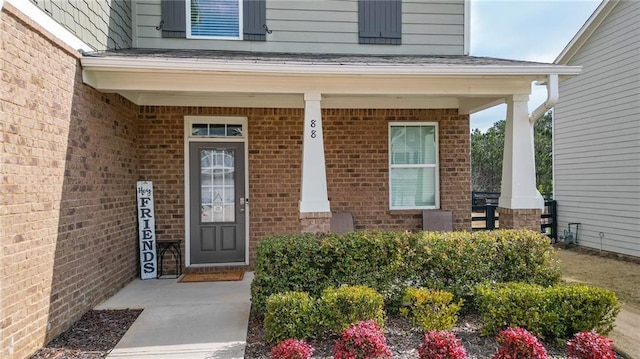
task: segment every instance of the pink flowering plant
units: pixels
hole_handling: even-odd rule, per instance
[[[311,345],[307,343],[303,340],[297,339],[288,339],[279,343],[279,344],[272,348],[271,355],[271,359],[310,359],[314,349]]]
[[[449,331],[428,331],[425,335],[421,343],[417,349],[420,359],[467,359],[467,353],[460,340],[456,338],[455,334]]]
[[[584,332],[576,333],[571,340],[567,341],[566,352],[568,359],[615,359],[615,352],[612,346],[612,341],[594,331]]]
[[[535,359],[547,359],[548,357],[546,350],[537,337],[523,328],[516,327],[514,328],[508,328],[499,332],[496,338],[497,342],[501,345],[498,352],[491,359],[514,359],[518,358]]]
[[[386,343],[385,337],[377,323],[373,320],[361,321],[344,330],[341,335],[340,339],[336,340],[333,350],[334,359],[362,359],[385,358],[390,358],[392,354]]]

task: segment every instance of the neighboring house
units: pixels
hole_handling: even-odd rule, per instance
[[[555,107],[553,131],[554,155],[554,195],[558,203],[558,229],[567,229],[569,223],[580,223],[577,240],[579,245],[632,256],[640,257],[640,1],[614,1],[604,0],[555,61],[558,64],[583,66],[583,73],[579,76],[563,81],[560,85],[561,98]],[[572,233],[576,226],[572,224]]]
[[[351,212],[358,230],[421,230],[423,211],[451,211],[455,230],[470,230],[470,113],[504,102],[508,107],[500,213],[501,227],[539,229],[542,198],[536,190],[532,136],[527,106],[532,81],[546,81],[553,91],[558,77],[575,75],[581,70],[575,67],[469,56],[469,2],[461,0],[359,0],[281,1],[276,0],[110,1],[48,1],[4,0],[0,17],[1,37],[2,174],[1,223],[2,231],[1,358],[24,358],[70,325],[80,315],[116,292],[139,274],[135,186],[138,179],[154,181],[157,238],[182,241],[185,270],[239,266],[249,269],[255,262],[255,244],[263,237],[288,233],[328,231],[333,211]]]

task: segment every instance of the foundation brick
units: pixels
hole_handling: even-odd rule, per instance
[[[496,210],[499,212],[500,224],[500,229],[528,229],[540,232],[541,228],[541,218],[542,210],[538,209],[511,209],[500,207]]]
[[[329,233],[331,226],[331,219],[332,215],[331,212],[315,212],[311,213],[300,213],[300,231],[303,233],[310,233],[314,234],[323,233]]]

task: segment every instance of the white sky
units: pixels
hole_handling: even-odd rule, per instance
[[[471,55],[503,58],[552,63],[601,2],[600,0],[471,0]],[[501,105],[471,115],[471,128],[484,131],[506,116],[506,105]],[[530,113],[546,100],[546,88],[542,86],[533,86],[529,104]]]

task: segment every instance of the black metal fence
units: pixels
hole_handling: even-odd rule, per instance
[[[499,216],[496,210],[500,193],[490,192],[472,192],[472,231],[483,230],[491,230],[499,228]],[[544,208],[541,217],[541,233],[545,234],[551,238],[557,241],[558,237],[557,226],[557,202],[547,198],[544,203]],[[551,197],[548,194],[545,198]]]

